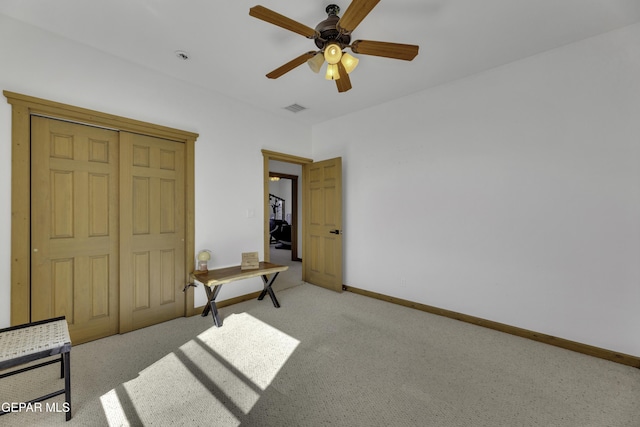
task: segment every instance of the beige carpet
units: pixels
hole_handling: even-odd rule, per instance
[[[273,286],[275,292],[297,286],[302,284],[302,263],[298,261],[291,261],[291,250],[281,249],[276,249],[273,243],[270,247],[270,262],[277,264],[290,266],[288,270],[280,273]]]
[[[181,319],[74,347],[71,354],[72,372],[73,420],[66,424],[62,413],[14,413],[0,417],[0,426],[98,425],[271,426],[594,426],[640,426],[640,370],[490,330],[349,293],[337,294],[305,283],[276,293],[283,307],[275,309],[269,300],[250,301],[221,309],[225,325],[220,328],[212,327],[211,317]],[[49,387],[60,386],[57,366],[0,380],[0,401],[16,401],[44,391],[43,382]]]

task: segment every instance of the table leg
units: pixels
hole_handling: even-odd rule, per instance
[[[208,303],[205,307],[201,316],[206,317],[210,311],[211,312],[215,326],[219,327],[223,325],[219,315],[215,301],[222,286],[223,285],[216,285],[212,291],[209,286],[205,285],[204,284],[204,288],[207,295]]]
[[[272,286],[279,273],[280,272],[276,272],[272,278],[269,282],[267,275],[262,275],[262,279],[264,283],[264,289],[259,296],[257,300],[262,300],[267,293],[268,293],[273,303],[274,307],[279,308],[280,305],[272,289]]]

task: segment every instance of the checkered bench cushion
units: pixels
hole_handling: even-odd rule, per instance
[[[40,358],[46,352],[52,355],[58,354],[70,348],[70,338],[66,320],[63,318],[50,322],[26,326],[16,329],[9,328],[4,331],[0,330],[0,368],[13,366],[12,361],[28,359],[33,355],[38,354]]]

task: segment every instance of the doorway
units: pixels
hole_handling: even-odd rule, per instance
[[[271,211],[269,221],[270,244],[271,254],[273,255],[273,249],[277,249],[277,252],[285,252],[289,255],[285,257],[292,261],[300,261],[299,240],[300,231],[299,222],[299,196],[298,175],[275,172],[270,169],[277,169],[276,162],[270,162],[269,181],[269,204]]]
[[[269,206],[270,210],[269,223],[269,245],[270,263],[289,266],[288,270],[281,272],[276,285],[276,290],[282,290],[302,284],[302,273],[301,246],[299,238],[301,237],[300,223],[301,211],[298,181],[301,170],[301,166],[277,161],[270,161],[269,180]],[[286,173],[275,171],[286,171]]]
[[[302,165],[313,162],[308,159],[262,150],[264,162],[264,260],[275,263],[290,266],[287,271],[281,273],[275,284],[276,290],[281,290],[301,284],[303,280],[302,237],[302,212],[301,193]],[[280,240],[290,244],[290,248],[281,244]],[[278,231],[283,231],[284,238],[279,238]],[[271,232],[279,226],[280,230],[276,229],[276,234]],[[269,195],[277,196],[283,201]],[[281,230],[284,223],[285,230]]]
[[[303,184],[300,186],[303,200],[300,218],[302,249],[302,282],[306,282],[339,292],[343,290],[342,273],[342,159],[338,157],[317,162],[312,160],[266,150],[262,150],[263,158],[264,208],[264,260],[269,262],[275,252],[270,249],[271,239],[269,223],[273,211],[269,201],[269,178],[272,162],[278,162],[288,166],[294,165],[299,166]]]

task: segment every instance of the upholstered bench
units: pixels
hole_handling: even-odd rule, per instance
[[[5,373],[0,373],[0,380],[4,378],[58,362],[61,364],[61,374],[60,378],[64,378],[64,388],[32,400],[28,402],[10,403],[11,407],[1,408],[0,415],[22,410],[29,405],[33,405],[58,395],[65,394],[65,403],[63,408],[68,422],[71,418],[70,377],[70,359],[71,341],[65,316],[51,319],[0,329],[0,372],[7,369],[59,354],[60,358],[50,360]],[[10,396],[4,398],[10,400]]]

